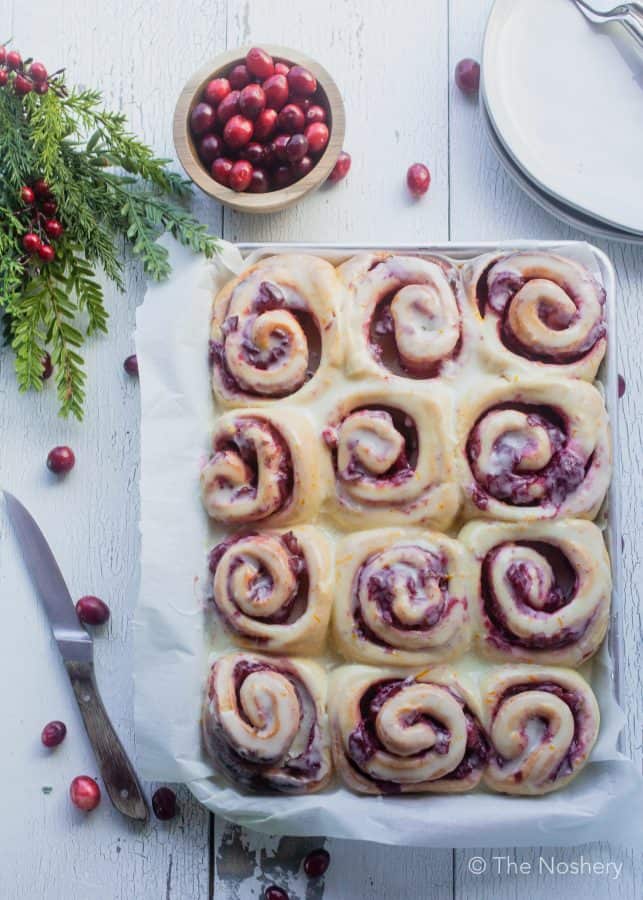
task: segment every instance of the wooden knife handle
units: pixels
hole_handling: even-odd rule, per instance
[[[110,721],[99,694],[94,675],[94,668],[91,662],[64,661],[76,697],[87,732],[98,762],[105,787],[114,806],[122,813],[128,817],[142,821],[146,821],[148,817],[148,809],[144,796],[133,767]]]

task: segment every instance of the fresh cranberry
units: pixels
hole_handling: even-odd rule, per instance
[[[198,148],[199,155],[202,161],[207,165],[211,164],[215,158],[221,155],[223,147],[221,140],[217,135],[210,133],[204,136],[200,142]]]
[[[38,254],[42,261],[46,263],[51,263],[54,259],[56,254],[54,248],[50,244],[42,243],[42,241],[38,249]]]
[[[65,725],[62,721],[54,720],[45,725],[41,733],[41,741],[43,745],[49,748],[55,747],[61,744],[65,737],[67,730]]]
[[[227,94],[220,103],[217,109],[217,119],[221,124],[225,124],[233,115],[238,115],[240,111],[239,102],[240,93],[238,90],[234,90]]]
[[[271,168],[276,165],[278,160],[275,149],[275,144],[272,140],[263,145],[262,167],[267,168]]]
[[[239,160],[233,164],[229,177],[229,187],[236,192],[243,192],[248,188],[251,182],[253,169],[251,163],[246,160]]]
[[[191,127],[193,134],[200,135],[212,128],[215,122],[215,111],[209,103],[200,102],[193,108],[190,119]]]
[[[431,178],[429,170],[423,163],[415,163],[408,168],[407,175],[407,185],[409,190],[414,196],[419,197],[425,194],[429,189]]]
[[[6,62],[6,58],[7,54],[6,48],[4,45],[0,45],[0,65],[2,65]]]
[[[235,115],[229,119],[224,128],[223,136],[225,141],[228,146],[234,149],[238,149],[246,145],[252,137],[253,133],[253,125],[249,118],[239,115]]]
[[[47,70],[42,62],[34,61],[29,68],[29,74],[33,81],[37,83],[42,83],[46,81],[48,76]]]
[[[253,166],[257,166],[263,164],[265,152],[264,145],[256,141],[251,141],[245,146],[241,152],[242,158],[247,160],[252,163]]]
[[[233,164],[231,160],[225,157],[219,157],[213,161],[211,168],[211,174],[214,180],[227,187],[229,186],[229,179]]]
[[[283,162],[287,162],[286,148],[290,139],[289,135],[283,134],[279,134],[272,143],[274,149],[274,153],[277,159]]]
[[[329,133],[328,128],[323,122],[314,122],[306,127],[304,134],[305,134],[311,153],[316,154],[321,153],[325,148],[329,139]]]
[[[6,56],[6,63],[9,69],[16,71],[22,68],[22,60],[21,56],[19,52],[14,50],[15,51],[9,51]]]
[[[308,107],[305,114],[306,124],[309,125],[315,123],[326,123],[326,113],[323,107],[317,104],[313,104]]]
[[[0,68],[0,87],[5,87],[8,82],[8,73],[6,69],[2,68]]]
[[[474,94],[478,92],[480,80],[480,66],[478,62],[472,59],[466,58],[457,63],[455,70],[455,80],[457,85],[460,90],[467,94]]]
[[[33,232],[27,232],[22,239],[22,245],[25,251],[30,254],[34,254],[38,252],[41,245],[39,235]]]
[[[623,397],[626,391],[626,385],[625,378],[620,374],[618,374],[617,382],[618,384],[618,395],[619,399]]]
[[[84,775],[73,779],[70,786],[70,797],[73,804],[78,808],[84,811],[90,811],[94,809],[99,805],[101,798],[101,792],[99,786],[95,780],[88,776]]]
[[[304,871],[307,876],[311,878],[318,878],[325,874],[329,866],[330,860],[330,855],[327,850],[323,848],[319,848],[310,852],[305,858],[303,864]]]
[[[36,196],[39,200],[49,200],[51,196],[50,188],[47,182],[43,179],[39,179],[34,182],[32,187]]]
[[[277,189],[282,189],[292,184],[293,179],[290,167],[286,165],[279,165],[275,170],[273,178],[275,187]]]
[[[205,101],[215,107],[231,92],[231,85],[227,78],[222,77],[211,80],[205,87],[203,96]]]
[[[300,97],[308,97],[315,93],[317,86],[317,81],[311,72],[303,66],[295,65],[290,70],[287,77],[289,89],[293,95]]]
[[[289,896],[285,890],[281,888],[276,885],[269,885],[264,892],[264,900],[289,900]]]
[[[263,193],[269,191],[269,180],[265,170],[258,168],[253,168],[252,176],[248,190],[251,193]]]
[[[289,133],[296,133],[304,131],[305,119],[304,113],[300,106],[292,103],[289,103],[280,110],[278,118],[278,127],[282,130]]]
[[[64,231],[62,224],[58,219],[50,219],[45,222],[44,228],[49,237],[55,240],[59,239],[62,235]]]
[[[282,62],[276,62],[274,65],[274,70],[275,74],[279,74],[287,76],[289,71],[290,71],[290,67],[286,63]]]
[[[160,787],[154,793],[152,797],[152,806],[155,816],[160,820],[169,820],[175,817],[177,811],[176,800],[176,795],[174,791],[168,787]]]
[[[266,97],[263,88],[257,84],[249,84],[240,92],[239,103],[241,112],[250,119],[255,119],[265,107],[266,103]]]
[[[251,81],[250,74],[247,68],[244,64],[237,64],[231,71],[228,76],[229,83],[233,90],[241,91]]]
[[[35,200],[35,196],[34,192],[31,188],[27,186],[23,186],[20,191],[20,197],[23,203],[27,205],[31,205]]]
[[[48,380],[51,376],[53,372],[53,366],[50,354],[46,351],[41,359],[42,370],[42,374],[41,376],[43,380]]]
[[[57,446],[50,451],[47,458],[47,466],[54,474],[66,474],[75,466],[75,456],[72,450],[67,446]]]
[[[311,171],[314,166],[312,158],[306,155],[292,165],[291,168],[292,175],[294,180],[297,181],[303,178]]]
[[[110,610],[106,603],[98,597],[91,595],[87,595],[80,598],[77,602],[75,607],[79,620],[85,624],[96,626],[105,624],[110,619]]]
[[[350,170],[352,160],[350,154],[347,152],[342,150],[339,155],[334,167],[329,176],[328,180],[333,183],[336,183],[344,179]]]
[[[123,363],[123,367],[126,373],[131,376],[135,377],[139,375],[139,369],[137,356],[136,354],[132,354],[125,359]]]
[[[248,52],[245,59],[247,68],[252,75],[263,80],[274,74],[275,66],[272,58],[264,49],[253,47]]]
[[[49,89],[49,84],[46,82],[43,82],[34,84],[34,91],[39,95],[43,95],[47,93]]]
[[[279,74],[275,74],[264,81],[262,86],[266,97],[266,106],[279,111],[287,102],[289,94],[288,82],[286,76]]]
[[[307,154],[309,146],[306,136],[302,134],[294,134],[288,141],[285,147],[285,151],[286,159],[292,163],[299,161],[301,159]]]
[[[18,73],[14,81],[13,86],[16,95],[20,96],[24,96],[31,92],[33,88],[33,83],[25,75]]]
[[[261,110],[255,120],[254,129],[254,137],[258,140],[265,140],[270,137],[276,126],[278,112],[273,108]]]

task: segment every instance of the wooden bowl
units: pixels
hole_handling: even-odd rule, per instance
[[[310,172],[302,179],[287,187],[263,193],[236,192],[216,182],[198,156],[189,125],[192,109],[201,98],[205,86],[213,78],[225,76],[236,63],[243,63],[250,46],[228,51],[202,67],[191,77],[180,94],[175,111],[173,127],[174,144],[180,161],[188,176],[206,193],[222,203],[238,211],[254,213],[268,213],[283,209],[297,202],[305,195],[315,190],[325,181],[332,170],[342,149],[345,132],[345,115],[343,103],[337,86],[329,74],[320,64],[295,50],[277,45],[260,45],[276,60],[291,65],[303,65],[312,72],[318,83],[319,102],[326,108],[328,125],[330,134],[328,144]]]

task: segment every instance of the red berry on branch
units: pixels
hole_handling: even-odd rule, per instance
[[[4,45],[0,45],[0,65],[4,64],[6,61],[6,55],[7,53],[6,48]]]
[[[36,83],[34,86],[34,90],[37,94],[42,95],[46,94],[49,89],[49,85],[46,81],[41,83]]]
[[[43,745],[49,748],[55,747],[61,744],[65,737],[67,729],[65,725],[62,721],[54,720],[45,725],[41,733],[41,741]]]
[[[407,172],[407,185],[410,192],[417,197],[423,196],[429,189],[431,178],[429,170],[423,163],[417,163],[410,166]]]
[[[478,62],[472,59],[462,59],[456,66],[455,71],[455,80],[459,89],[465,93],[471,95],[477,93],[479,89],[480,77],[480,66]]]
[[[37,83],[42,83],[46,81],[48,76],[47,70],[42,62],[35,61],[29,66],[29,74],[33,81]]]
[[[236,192],[244,192],[249,186],[252,179],[253,168],[250,162],[243,160],[239,160],[233,164],[229,177],[229,187]]]
[[[175,817],[177,811],[176,802],[176,795],[174,791],[168,787],[161,787],[156,790],[152,796],[152,807],[156,818],[163,821],[171,819]]]
[[[33,232],[27,232],[22,239],[22,245],[25,251],[30,254],[33,254],[38,252],[41,245],[39,235]]]
[[[41,243],[38,249],[38,254],[42,260],[46,263],[51,263],[55,258],[55,251],[53,247],[49,244]]]
[[[110,619],[110,610],[108,606],[104,601],[97,597],[92,595],[87,595],[80,598],[75,605],[77,615],[81,622],[88,625],[97,626],[105,624]]]
[[[55,240],[60,238],[64,231],[64,229],[60,221],[56,219],[50,219],[45,222],[44,228],[48,236]]]
[[[101,798],[101,792],[99,786],[95,780],[88,776],[78,776],[71,781],[70,790],[70,797],[73,804],[78,808],[84,811],[91,811],[99,805]]]
[[[35,200],[35,196],[34,192],[31,188],[27,186],[23,186],[20,191],[20,197],[23,203],[27,205],[31,205]]]
[[[16,51],[9,51],[6,56],[6,63],[9,69],[16,71],[22,68],[22,59],[20,53]]]
[[[296,65],[291,68],[287,77],[289,89],[293,95],[300,97],[308,97],[315,93],[317,86],[317,82],[314,76],[309,70],[302,66]]]
[[[207,84],[204,93],[204,100],[214,106],[216,106],[231,92],[231,87],[227,78],[222,77],[213,79]]]
[[[0,68],[0,87],[4,87],[7,84],[8,80],[8,73],[6,69],[2,68]]]
[[[34,182],[32,187],[36,196],[39,200],[47,200],[51,197],[49,185],[44,179],[39,179]]]
[[[274,74],[275,68],[272,57],[264,50],[257,47],[252,47],[248,52],[246,56],[246,66],[249,72],[254,76],[263,80]]]
[[[230,175],[233,163],[229,158],[223,157],[219,157],[213,161],[211,168],[211,175],[216,182],[228,188]]]
[[[13,85],[14,92],[18,96],[24,96],[31,92],[33,88],[33,83],[27,77],[20,73],[16,75]]]
[[[51,200],[44,200],[40,205],[41,210],[43,214],[48,217],[52,217],[56,215],[57,211],[57,205],[55,201]]]
[[[75,455],[69,446],[57,446],[50,451],[47,458],[47,466],[54,474],[66,474],[75,466]]]
[[[42,380],[48,380],[51,376],[53,372],[53,366],[50,354],[46,351],[41,360],[42,370]]]
[[[242,64],[237,64],[231,71],[228,76],[229,83],[233,89],[239,91],[249,84],[251,79],[250,74],[246,66]]]
[[[328,180],[332,183],[336,183],[344,179],[350,170],[352,160],[350,154],[345,151],[341,151],[333,169],[330,174]]]
[[[325,148],[329,139],[329,133],[328,128],[323,122],[314,122],[308,125],[304,131],[311,153],[316,154],[321,153]]]
[[[132,354],[125,359],[123,363],[123,367],[126,373],[132,376],[138,376],[139,372],[138,361],[136,354]]]

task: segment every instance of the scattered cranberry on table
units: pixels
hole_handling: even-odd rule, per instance
[[[264,900],[289,900],[289,896],[285,890],[275,885],[271,885],[265,888],[263,896]]]
[[[307,876],[311,878],[317,878],[322,876],[328,869],[330,862],[330,854],[325,848],[320,848],[310,852],[305,858],[303,864],[304,871]]]
[[[623,397],[626,391],[626,385],[625,378],[620,374],[618,374],[618,395],[619,399]]]
[[[458,87],[464,93],[473,95],[478,92],[480,80],[480,66],[478,62],[472,59],[466,58],[456,64],[455,73],[455,80]]]
[[[75,456],[72,450],[67,446],[57,446],[50,451],[47,458],[47,467],[54,473],[60,475],[68,473],[75,466]]]
[[[423,196],[429,189],[431,178],[429,170],[423,163],[415,163],[408,168],[407,175],[407,185],[410,192],[417,197]]]
[[[169,820],[175,817],[177,811],[175,791],[167,787],[160,787],[154,793],[152,797],[152,806],[155,816],[160,820]]]
[[[101,792],[99,786],[96,781],[89,776],[83,775],[74,778],[70,786],[70,797],[73,804],[78,808],[84,811],[90,811],[94,809],[99,805],[101,798]]]
[[[61,744],[65,737],[67,732],[66,726],[62,721],[54,720],[45,725],[41,733],[41,741],[44,746],[48,748],[53,748]]]
[[[139,372],[138,361],[136,354],[132,354],[125,359],[123,363],[123,367],[125,371],[128,375],[134,376],[138,376]]]
[[[352,159],[349,153],[345,151],[341,151],[333,169],[330,174],[328,180],[332,183],[336,183],[344,179],[350,170]]]
[[[285,187],[304,177],[312,170],[328,146],[330,135],[327,109],[315,76],[306,67],[275,61],[263,48],[253,47],[246,55],[244,62],[235,65],[223,75],[209,80],[190,115],[190,126],[199,157],[215,181],[238,192],[262,193]]]
[[[80,598],[77,602],[75,607],[77,615],[81,622],[88,625],[97,626],[105,624],[110,619],[110,610],[107,604],[98,597],[91,595],[87,595]]]

